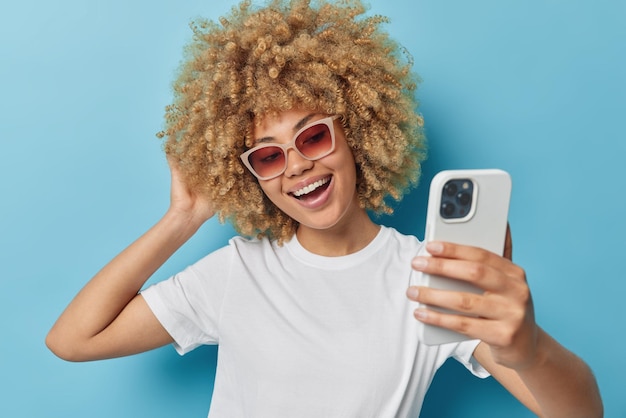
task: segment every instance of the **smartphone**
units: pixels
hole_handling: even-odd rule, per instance
[[[429,192],[425,236],[425,241],[445,241],[483,248],[499,255],[503,255],[506,234],[511,188],[511,178],[507,172],[497,169],[481,169],[477,170],[449,170],[440,172],[432,179]],[[467,340],[469,337],[453,331],[431,325],[421,324],[420,331],[420,340],[426,344],[430,345]],[[461,281],[436,275],[422,274],[420,285],[440,289],[463,292],[483,293],[482,289]],[[450,311],[429,305],[428,308],[446,312]]]

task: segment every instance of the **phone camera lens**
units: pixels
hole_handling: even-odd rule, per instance
[[[454,182],[449,182],[445,184],[444,189],[444,194],[448,196],[453,196],[457,193],[458,189],[457,186]]]
[[[460,205],[464,206],[468,205],[471,201],[471,196],[469,193],[465,192],[462,192],[457,195],[457,200]]]
[[[449,218],[453,216],[455,212],[455,206],[453,203],[445,202],[441,205],[441,211],[442,215],[446,218]]]
[[[450,220],[462,220],[470,213],[473,205],[474,193],[474,186],[471,179],[463,178],[454,178],[446,181],[441,190],[439,213],[442,218]]]

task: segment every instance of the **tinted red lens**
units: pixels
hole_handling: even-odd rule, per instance
[[[291,144],[296,148],[301,155],[310,160],[314,160],[322,157],[330,153],[333,147],[333,141],[330,127],[325,123],[317,123],[310,126],[298,134]],[[282,173],[286,166],[286,151],[290,146],[290,144],[277,146],[263,146],[251,152],[247,158],[250,165],[258,177],[265,178],[270,178],[278,175]]]
[[[299,150],[301,154],[310,159],[315,159],[328,152],[332,146],[332,140],[329,128],[325,123],[319,123],[321,124],[314,125],[308,128],[299,134],[295,141],[295,147]]]
[[[257,174],[262,177],[266,177],[271,176],[282,171],[285,165],[285,156],[284,151],[279,147],[271,146],[259,149],[250,154],[248,159],[252,167]]]

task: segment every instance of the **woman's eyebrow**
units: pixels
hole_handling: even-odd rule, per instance
[[[295,125],[293,129],[294,133],[296,132],[308,124],[311,119],[317,114],[313,113],[306,116],[302,119]]]
[[[317,115],[316,113],[313,113],[308,115],[303,118],[295,125],[294,125],[293,130],[294,134],[296,132],[308,124],[311,119]],[[276,138],[269,136],[267,137],[263,137],[256,140],[255,143],[259,143],[274,142]]]

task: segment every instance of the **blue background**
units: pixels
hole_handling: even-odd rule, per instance
[[[162,128],[162,114],[171,97],[170,86],[184,44],[190,39],[189,20],[197,16],[216,17],[226,12],[234,2],[108,0],[94,1],[63,0],[52,2],[21,0],[0,5],[0,191],[0,373],[5,388],[0,392],[0,417],[204,417],[211,397],[216,350],[207,346],[181,358],[169,347],[129,358],[74,365],[55,358],[44,346],[44,335],[70,299],[101,266],[159,219],[168,206],[169,174],[155,133]],[[431,150],[421,186],[399,205],[396,216],[382,220],[404,232],[422,236],[427,183],[438,169],[497,167],[510,171],[514,184],[510,217],[515,245],[515,260],[526,269],[534,297],[538,322],[555,337],[586,360],[597,375],[609,417],[626,417],[625,377],[624,248],[626,194],[624,117],[626,93],[626,2],[603,0],[530,0],[522,2],[441,0],[371,0],[371,12],[391,16],[390,33],[410,50],[423,81],[418,94],[426,121]],[[452,362],[443,367],[427,397],[423,417],[525,417],[532,416],[493,381],[475,379]],[[159,281],[225,243],[234,231],[212,220],[153,277]]]

